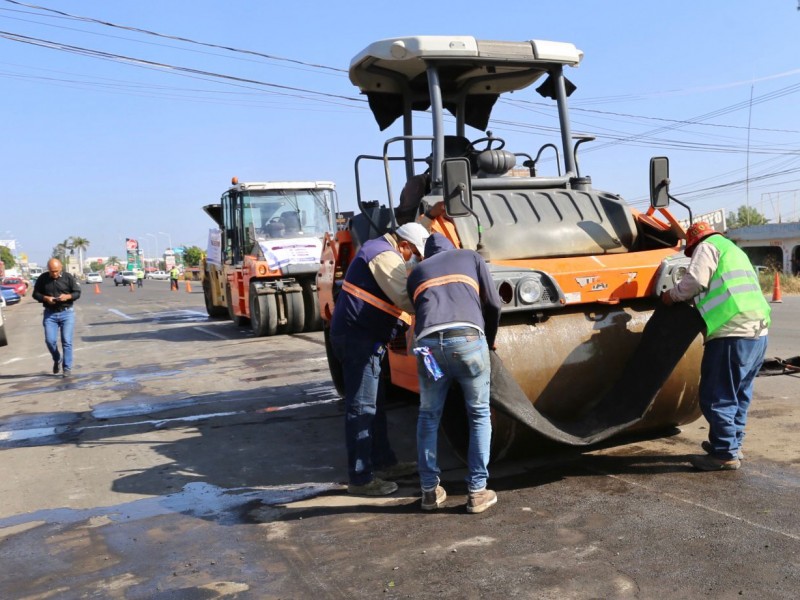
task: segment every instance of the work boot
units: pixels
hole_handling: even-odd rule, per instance
[[[382,468],[375,471],[375,477],[386,480],[389,479],[395,479],[413,475],[417,472],[417,463],[413,461],[408,462],[399,462],[394,465]]]
[[[493,505],[497,503],[497,494],[493,491],[485,488],[475,492],[470,492],[468,496],[467,511],[469,513],[479,513],[484,511]]]
[[[52,371],[54,375],[59,373],[60,369],[60,359],[58,360],[54,360],[53,365],[53,369]]]
[[[714,454],[714,449],[709,441],[703,441],[701,444],[701,448],[708,454]],[[738,452],[737,457],[740,461],[744,459],[744,455],[740,448]]]
[[[437,485],[436,489],[429,491],[422,490],[421,506],[422,510],[429,511],[435,510],[443,505],[447,497],[446,491],[442,487]]]
[[[357,485],[349,484],[347,490],[349,494],[365,496],[385,496],[393,493],[398,489],[398,485],[393,482],[385,481],[376,477],[373,480],[366,484],[362,485]]]
[[[700,470],[707,471],[736,470],[740,468],[741,464],[739,459],[723,459],[710,454],[704,455],[695,455],[690,457],[690,461],[693,467]]]

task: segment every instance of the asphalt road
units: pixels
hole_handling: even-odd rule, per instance
[[[800,468],[798,375],[758,377],[742,470],[722,473],[696,473],[686,463],[708,433],[702,419],[663,439],[640,440],[583,453],[565,451],[542,458],[493,465],[490,485],[499,492],[499,504],[479,516],[465,514],[464,470],[446,446],[441,447],[448,501],[443,511],[420,513],[416,478],[403,479],[397,495],[379,499],[354,498],[344,493],[345,467],[342,406],[330,384],[321,333],[257,339],[229,322],[207,320],[199,288],[170,292],[168,283],[147,281],[143,290],[87,285],[77,310],[75,378],[66,381],[49,374],[52,364],[43,344],[40,307],[29,298],[7,311],[10,345],[0,352],[0,599],[86,598],[165,599],[226,598],[797,598],[800,583],[800,523],[797,514]],[[800,355],[800,297],[786,297],[776,305],[768,355],[785,358]],[[397,400],[389,410],[393,440],[403,460],[414,457],[415,406]]]

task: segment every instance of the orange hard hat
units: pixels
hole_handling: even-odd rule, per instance
[[[720,234],[708,223],[703,221],[699,221],[692,224],[686,231],[686,246],[684,251],[687,256],[691,256],[696,246],[704,239],[715,234]]]

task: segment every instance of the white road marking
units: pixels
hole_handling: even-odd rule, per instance
[[[116,309],[108,309],[108,311],[124,318],[128,320],[132,320],[135,318],[133,317],[128,315]]]
[[[671,499],[727,517],[766,531],[798,541],[800,541],[800,536],[784,531],[778,530],[768,526],[757,523],[725,511],[669,493],[654,488],[601,470],[593,469],[589,469],[591,470],[626,483],[633,486],[642,488],[656,494],[665,496]]]
[[[194,329],[195,329],[212,336],[224,340],[228,340],[230,339],[218,333],[199,326],[195,326]]]

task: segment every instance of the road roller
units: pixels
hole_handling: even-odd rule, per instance
[[[578,66],[584,54],[571,43],[536,40],[517,42],[480,40],[467,36],[417,36],[378,40],[353,57],[349,70],[350,81],[362,92],[381,132],[400,119],[403,133],[386,139],[381,152],[355,157],[357,211],[340,229],[325,238],[317,284],[332,379],[342,392],[341,372],[328,343],[328,328],[347,268],[362,243],[415,219],[451,240],[456,247],[473,249],[485,258],[504,306],[492,366],[492,458],[541,452],[555,444],[588,447],[637,435],[659,435],[698,418],[699,369],[702,351],[702,320],[688,305],[666,307],[659,302],[659,294],[677,284],[689,261],[680,251],[686,233],[669,209],[670,200],[683,204],[669,194],[668,160],[663,156],[650,159],[650,207],[644,212],[629,206],[618,193],[593,188],[591,176],[579,170],[578,149],[595,138],[572,133],[567,98],[577,90],[564,71]],[[418,394],[413,327],[389,343],[386,372],[391,391]],[[466,453],[467,429],[460,389],[451,390],[442,420],[443,431],[458,453]],[[494,107],[506,101],[549,112],[557,127],[502,121],[489,124]],[[532,148],[514,148],[489,128],[526,138],[537,140]],[[387,191],[385,201],[362,197],[369,182],[382,179],[378,187]],[[532,89],[541,98],[523,101],[519,95]],[[446,211],[432,219],[430,209],[442,203]]]

